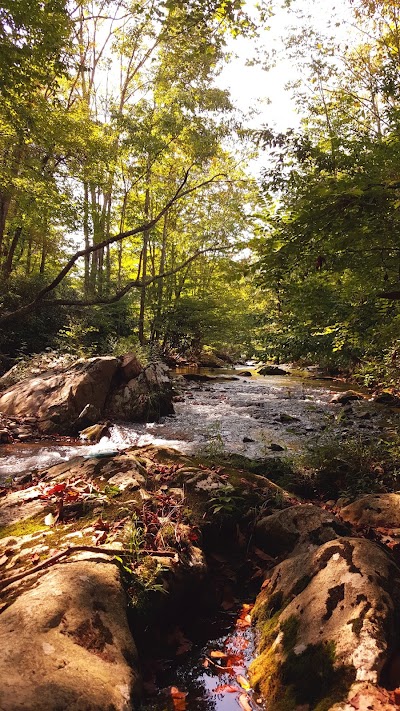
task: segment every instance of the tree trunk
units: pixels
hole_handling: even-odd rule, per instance
[[[3,267],[3,271],[5,279],[8,279],[12,271],[12,264],[15,252],[21,236],[22,230],[22,226],[20,226],[15,229],[13,238],[8,251]]]
[[[138,335],[140,344],[144,347],[145,343],[144,325],[145,317],[146,295],[146,285],[141,286],[140,303],[139,319],[138,328]],[[149,220],[150,212],[150,186],[151,170],[150,161],[148,160],[147,166],[145,199],[144,210],[144,214],[146,222]],[[149,236],[149,232],[147,229],[143,234],[142,265],[141,275],[143,280],[147,277],[147,260]]]

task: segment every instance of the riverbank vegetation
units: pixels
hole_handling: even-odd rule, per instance
[[[287,15],[297,19],[294,34],[286,38],[286,53],[303,76],[292,88],[302,115],[299,127],[282,133],[268,127],[268,114],[259,117],[259,128],[238,110],[217,77],[229,60],[233,37],[244,36],[256,46],[267,33],[267,22],[281,3],[262,3],[256,15],[241,1],[128,3],[123,0],[83,1],[73,8],[63,0],[48,0],[44,3],[4,3],[0,15],[2,38],[0,132],[0,349],[11,358],[50,348],[84,354],[112,353],[154,347],[166,354],[196,357],[204,346],[238,357],[317,363],[328,368],[354,371],[363,385],[398,385],[399,294],[399,251],[397,229],[399,206],[399,115],[400,17],[396,2],[357,0],[346,5],[346,23],[329,34],[329,27],[310,28],[298,2],[285,3]],[[250,161],[257,154],[264,166],[259,180]]]

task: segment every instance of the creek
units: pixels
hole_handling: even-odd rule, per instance
[[[348,389],[347,385],[338,381],[317,380],[309,374],[296,373],[285,376],[259,376],[254,369],[245,367],[250,376],[239,375],[244,367],[219,371],[180,369],[174,373],[176,389],[175,415],[163,418],[158,423],[134,424],[113,424],[109,436],[94,446],[74,441],[28,443],[2,446],[0,456],[0,478],[5,482],[32,469],[40,469],[77,455],[98,456],[109,451],[150,444],[172,447],[183,453],[219,455],[230,453],[253,459],[292,455],[324,436],[332,436],[340,440],[357,435],[370,442],[397,425],[398,415],[364,399],[343,407],[330,401],[335,393]],[[182,609],[178,628],[173,618],[171,628],[156,641],[153,628],[148,635],[149,653],[139,644],[140,657],[144,660],[144,670],[149,697],[143,708],[148,711],[237,711],[241,708],[256,711],[261,708],[246,684],[247,669],[254,655],[256,639],[247,619],[251,601],[255,600],[256,590],[249,591],[242,581],[251,579],[251,570],[234,572],[236,592],[225,606],[220,604],[209,610],[202,609],[201,600],[188,600],[186,617]],[[168,649],[167,638],[172,634],[176,648]]]
[[[174,406],[176,415],[162,418],[158,423],[118,423],[111,427],[111,436],[94,445],[73,441],[67,443],[43,442],[6,445],[0,447],[0,483],[5,483],[22,472],[45,468],[76,455],[95,456],[107,451],[150,444],[172,447],[183,453],[192,454],[198,452],[218,455],[224,452],[238,454],[253,459],[290,454],[315,441],[325,432],[333,437],[345,438],[355,434],[373,438],[386,429],[396,425],[397,415],[388,414],[386,409],[364,401],[354,403],[348,409],[330,402],[335,393],[348,389],[348,385],[339,381],[316,380],[308,373],[295,373],[285,376],[260,376],[255,369],[246,367],[246,371],[251,373],[250,377],[239,376],[244,367],[218,370],[181,368],[173,373],[176,385],[181,394]],[[184,380],[194,375],[211,378],[203,382]]]

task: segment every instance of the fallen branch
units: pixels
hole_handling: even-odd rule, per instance
[[[54,564],[63,558],[78,552],[90,552],[116,556],[126,556],[130,554],[125,549],[103,548],[94,546],[85,545],[71,546],[55,554],[44,561],[29,569],[8,578],[0,582],[0,591],[9,585],[44,569]],[[155,550],[143,549],[138,552],[151,556],[175,557],[176,551]]]

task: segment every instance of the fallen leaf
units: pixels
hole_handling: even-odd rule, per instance
[[[5,555],[3,555],[0,559],[0,566],[4,565],[8,561],[8,557]]]
[[[237,675],[236,679],[237,681],[243,689],[247,691],[248,690],[252,687],[251,686],[247,679],[242,675]]]
[[[236,693],[239,691],[238,687],[232,685],[226,684],[222,684],[213,689],[213,693],[219,694],[230,693]]]
[[[55,522],[55,518],[52,513],[48,513],[50,514],[47,514],[44,520],[45,525],[48,526],[53,526]]]
[[[99,518],[93,525],[95,530],[108,531],[110,530],[110,524],[102,519],[100,516]]]
[[[101,544],[105,542],[107,539],[107,535],[108,537],[107,531],[102,531],[96,536],[93,537],[93,540],[96,546]]]
[[[221,659],[226,660],[228,655],[225,653],[219,650],[212,650],[210,653],[210,657],[214,659]]]
[[[246,617],[245,619],[241,619],[239,618],[236,623],[236,626],[239,628],[246,628],[251,626],[251,620],[250,615],[246,615]]]
[[[59,493],[61,493],[66,489],[66,485],[67,484],[63,483],[61,484],[57,484],[52,487],[48,490],[44,492],[43,496],[46,497]]]
[[[241,694],[239,697],[238,702],[243,711],[253,711],[249,702],[249,697],[245,694]]]
[[[182,692],[176,687],[171,687],[170,694],[172,698],[175,711],[186,711],[187,706],[186,705],[186,700],[187,692]]]

